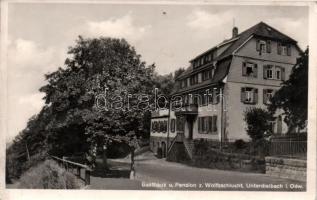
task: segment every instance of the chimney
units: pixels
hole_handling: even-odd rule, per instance
[[[238,36],[238,28],[236,27],[235,26],[232,30],[232,38],[234,38]]]

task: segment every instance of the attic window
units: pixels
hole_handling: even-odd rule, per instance
[[[271,33],[272,29],[268,27],[267,30],[270,35],[272,34],[272,31]]]

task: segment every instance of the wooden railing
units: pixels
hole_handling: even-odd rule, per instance
[[[74,162],[61,158],[54,156],[49,156],[56,161],[61,165],[68,171],[70,171],[70,169],[76,169],[76,171],[75,175],[85,181],[85,185],[90,185],[90,177],[92,169],[89,166],[82,164]],[[81,176],[81,169],[85,170],[84,171],[85,176],[83,179]]]

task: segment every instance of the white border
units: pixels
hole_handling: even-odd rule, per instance
[[[81,0],[83,1],[61,0],[34,0],[30,1],[20,0],[5,0],[1,2],[1,49],[0,100],[0,127],[1,133],[0,145],[1,151],[0,156],[1,160],[0,165],[1,170],[0,175],[1,179],[0,184],[1,189],[0,194],[0,199],[23,199],[27,200],[42,199],[82,199],[86,200],[91,199],[128,199],[183,199],[245,199],[316,199],[316,99],[316,87],[317,47],[317,3],[312,1],[304,1],[300,2],[295,0],[278,2],[274,1],[229,1],[225,2],[217,1],[175,1],[131,1],[127,0],[113,1],[101,1],[95,0],[91,1]],[[308,130],[309,134],[308,149],[307,192],[302,192],[231,192],[199,191],[126,191],[78,190],[74,191],[68,190],[30,190],[4,189],[5,185],[4,167],[5,159],[5,137],[3,133],[7,131],[6,116],[6,104],[7,100],[6,79],[6,58],[8,3],[63,3],[116,4],[147,4],[160,5],[164,4],[179,5],[232,5],[277,5],[284,6],[288,5],[297,6],[304,6],[306,5],[310,7],[309,24],[310,67],[309,70],[309,117]]]

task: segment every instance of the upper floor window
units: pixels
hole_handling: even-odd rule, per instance
[[[190,85],[193,85],[198,83],[198,74],[194,74],[196,75],[192,75],[190,78]]]
[[[256,88],[247,87],[243,87],[242,89],[241,87],[241,102],[248,104],[256,104],[258,100],[258,89]]]
[[[245,76],[253,77],[257,77],[257,64],[248,62],[243,62],[242,69],[242,75]]]
[[[207,70],[203,71],[202,76],[202,80],[204,81],[212,78],[212,70],[210,69],[211,70]]]
[[[263,53],[271,53],[271,41],[269,40],[262,40],[258,39],[256,42],[256,49],[259,53],[261,55]]]
[[[291,45],[289,44],[283,44],[279,42],[277,44],[277,53],[278,55],[291,56]]]
[[[281,80],[285,80],[285,68],[281,67],[282,66],[265,65],[263,67],[263,78],[266,79],[272,79]]]
[[[265,104],[269,104],[271,103],[271,99],[273,98],[275,91],[276,90],[270,89],[263,89],[263,103]]]

